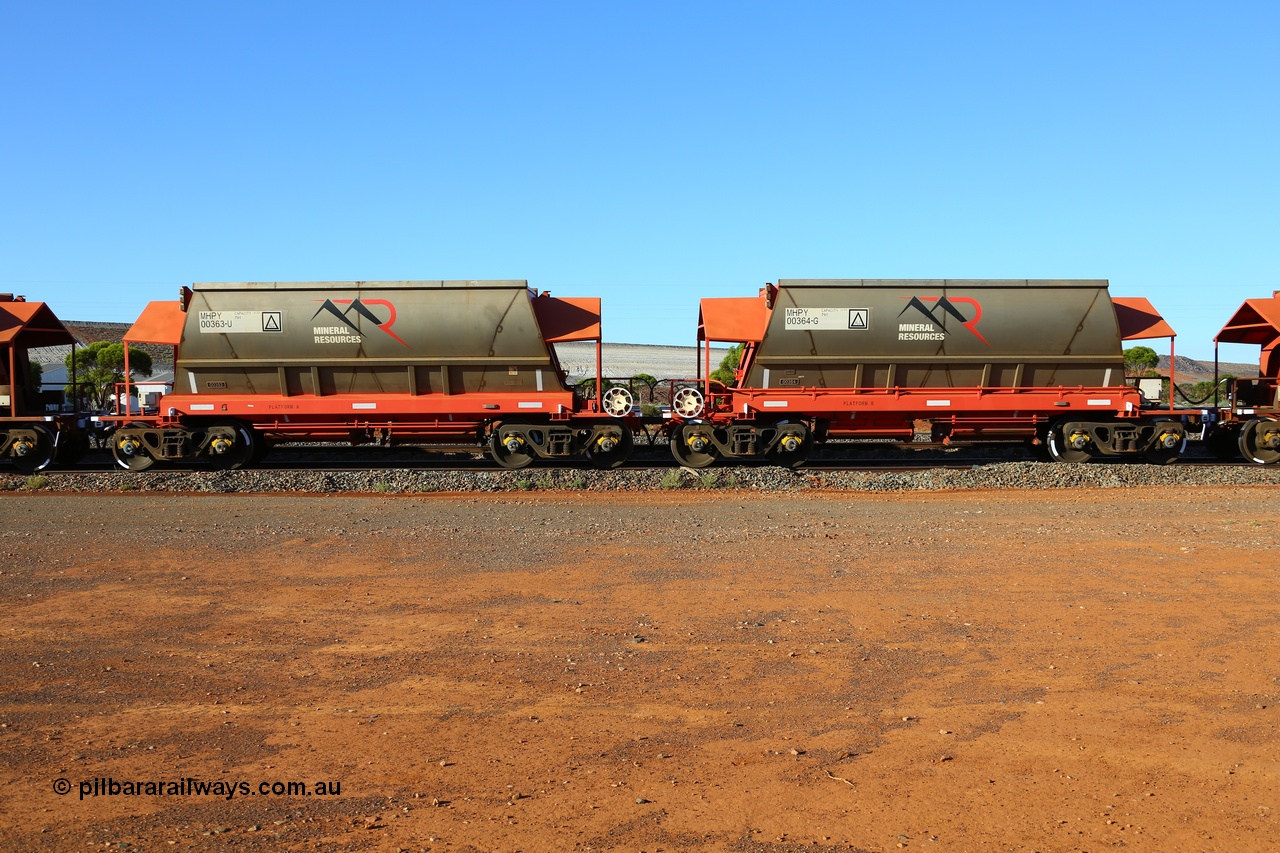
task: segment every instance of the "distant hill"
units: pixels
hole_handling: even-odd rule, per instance
[[[1177,356],[1174,363],[1178,384],[1211,380],[1214,375],[1214,362],[1205,362]],[[1229,374],[1243,378],[1258,376],[1258,364],[1220,362],[1218,368],[1218,376]],[[1160,355],[1157,370],[1167,376],[1169,371],[1169,359],[1167,355]]]

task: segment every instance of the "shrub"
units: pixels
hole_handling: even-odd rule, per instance
[[[726,355],[721,361],[717,369],[711,373],[711,378],[718,381],[727,386],[736,385],[736,370],[740,363],[743,345],[737,344],[729,349]]]

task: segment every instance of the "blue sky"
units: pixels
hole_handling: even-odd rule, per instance
[[[747,296],[776,278],[1108,278],[1114,295],[1147,295],[1179,331],[1178,353],[1211,358],[1213,335],[1243,300],[1280,290],[1280,4],[1159,2],[647,3],[18,3],[0,6],[0,289],[47,301],[65,319],[131,321],[145,305],[192,281],[519,278],[557,294],[603,297],[606,340],[692,344],[699,296]],[[1256,348],[1232,348],[1232,360],[1256,360]]]

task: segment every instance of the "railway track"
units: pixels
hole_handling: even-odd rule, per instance
[[[387,471],[442,472],[501,472],[505,470],[483,455],[441,454],[395,450],[383,454],[364,448],[330,448],[319,450],[314,448],[278,450],[250,470],[261,472],[306,472],[320,474]],[[799,472],[904,473],[934,470],[965,470],[980,466],[1008,463],[1031,463],[1051,468],[1059,463],[1039,461],[1020,453],[974,455],[948,454],[917,454],[907,451],[901,457],[861,458],[850,455],[814,459],[797,468]],[[126,473],[104,452],[93,452],[82,462],[70,468],[51,468],[41,472],[41,476],[55,478],[71,475]],[[665,452],[641,453],[614,471],[627,472],[681,470],[681,466]],[[1225,462],[1206,455],[1185,457],[1172,464],[1178,468],[1252,469],[1259,466],[1241,460]],[[159,465],[140,475],[144,477],[155,474],[205,474],[217,472],[211,465]],[[594,471],[590,464],[571,462],[561,465],[537,465],[510,473],[532,477],[549,470]],[[771,467],[764,464],[730,466],[699,469],[701,473],[716,471],[722,474]],[[1116,461],[1094,460],[1084,465],[1130,468],[1148,463],[1118,458]]]

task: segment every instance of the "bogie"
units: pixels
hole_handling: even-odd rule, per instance
[[[513,470],[525,468],[540,460],[563,462],[586,461],[597,468],[616,468],[625,463],[631,455],[634,442],[629,426],[619,420],[576,427],[563,424],[534,423],[514,420],[491,424],[486,442],[488,456],[501,467]]]

